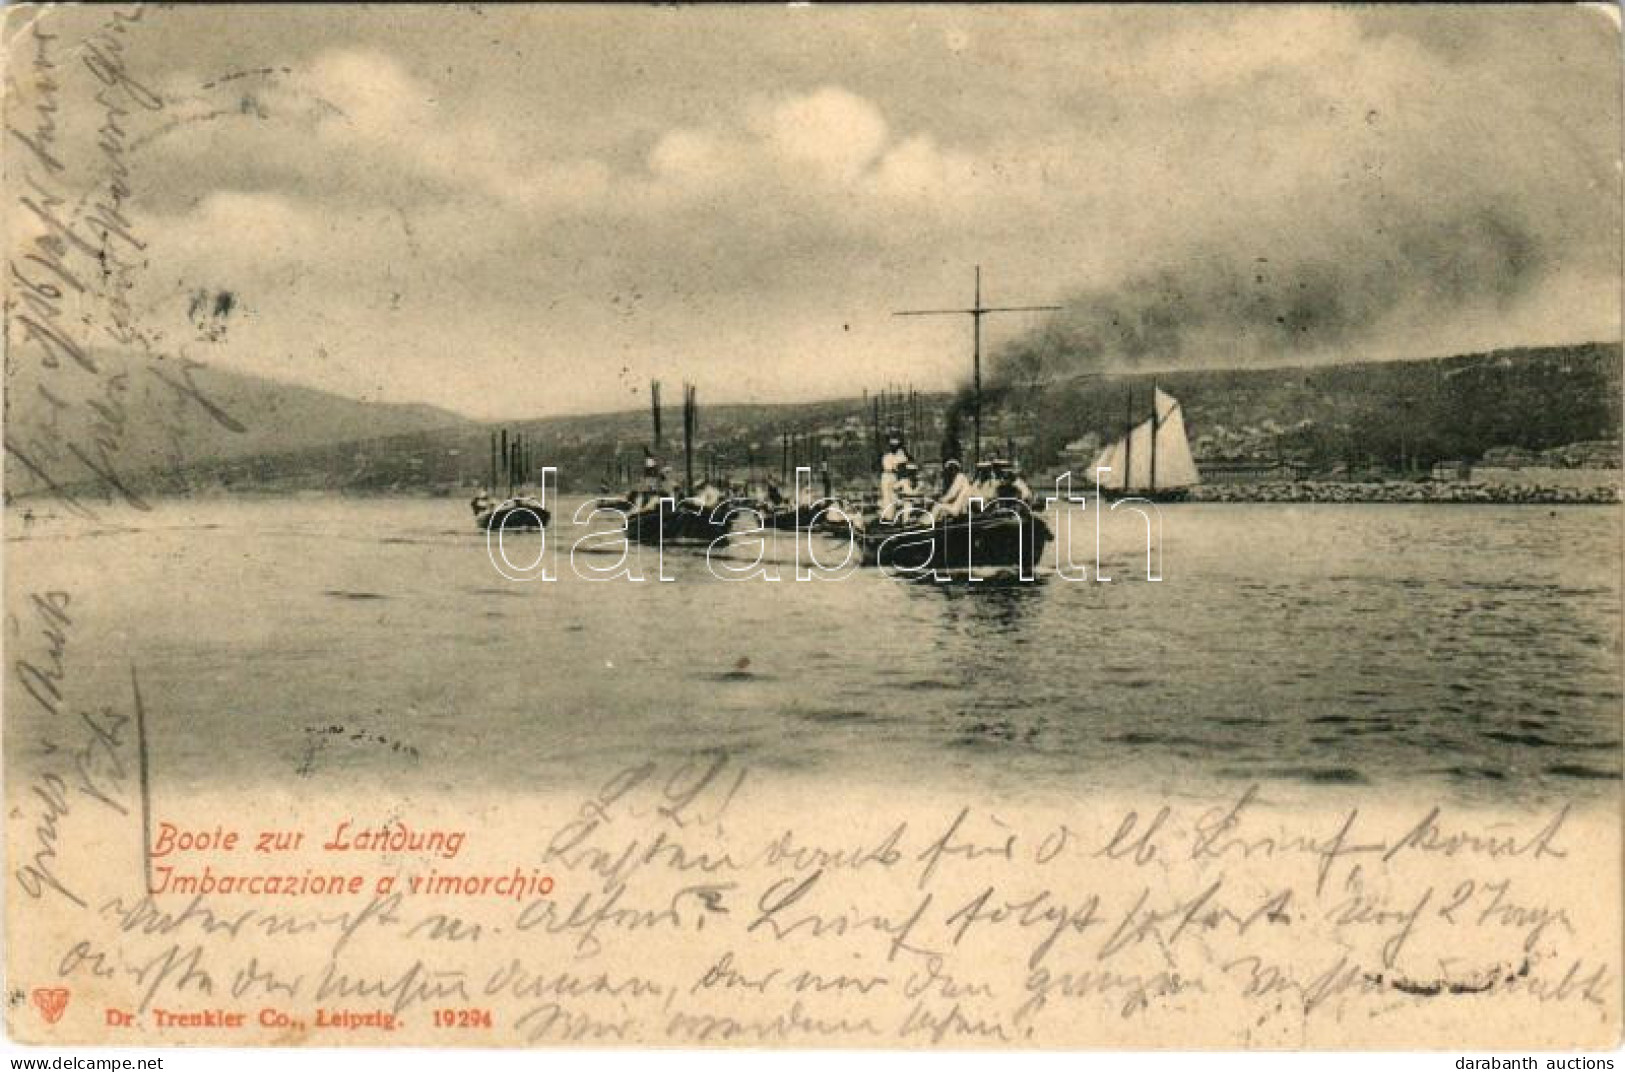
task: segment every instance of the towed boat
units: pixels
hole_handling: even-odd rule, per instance
[[[734,511],[725,503],[709,508],[686,502],[675,502],[670,498],[662,498],[626,514],[625,526],[628,538],[644,545],[660,545],[709,544],[726,537],[730,529]]]
[[[716,495],[712,504],[693,498],[677,500],[667,496],[661,496],[625,513],[625,529],[629,539],[650,546],[710,544],[727,536],[738,508],[733,501]],[[702,489],[695,483],[693,469],[693,446],[697,431],[697,391],[692,385],[684,384],[683,440],[686,478],[683,486],[692,493]],[[651,381],[651,400],[656,450],[661,442],[661,421],[659,381]]]
[[[546,527],[551,517],[550,511],[538,500],[526,496],[506,500],[476,513],[475,520],[477,528],[488,531],[492,530],[509,531],[522,530],[539,531]]]
[[[1023,502],[1012,500],[992,503],[977,513],[961,517],[940,519],[932,524],[879,524],[857,534],[863,564],[909,572],[962,572],[984,568],[1019,568],[1024,575],[1033,571],[1051,537],[1050,527]]]
[[[813,529],[821,520],[821,515],[827,513],[829,508],[834,505],[832,501],[814,503],[804,503],[797,507],[783,506],[776,508],[758,508],[758,513],[762,520],[764,527],[782,531]]]
[[[518,431],[510,438],[508,429],[490,432],[490,466],[488,483],[471,502],[477,529],[488,532],[492,531],[543,530],[552,516],[541,500],[525,494],[515,494],[516,490],[533,485],[534,461],[531,443]],[[492,496],[498,485],[498,476],[505,469],[507,497],[496,501]]]

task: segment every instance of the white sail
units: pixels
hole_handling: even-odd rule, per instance
[[[1125,455],[1125,443],[1123,439],[1118,439],[1107,446],[1095,459],[1087,476],[1091,482],[1097,479],[1101,487],[1110,489],[1119,490],[1123,487],[1123,479]]]
[[[1111,471],[1100,474],[1100,487],[1120,492],[1126,488],[1133,491],[1184,488],[1200,483],[1200,477],[1191,453],[1178,401],[1158,388],[1155,392],[1156,420],[1148,419],[1135,426],[1129,434],[1113,442],[1095,459],[1094,470],[1106,467]]]
[[[1156,445],[1154,484],[1155,488],[1182,488],[1200,484],[1200,477],[1190,447],[1183,420],[1182,409],[1176,399],[1159,389],[1155,391],[1157,416]]]

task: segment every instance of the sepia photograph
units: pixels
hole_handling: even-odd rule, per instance
[[[6,1036],[19,1056],[109,1046],[137,1061],[181,1047],[1122,1051],[1443,1051],[1457,1055],[1611,1052],[1622,1036],[1622,500],[1622,58],[1616,5],[40,5],[5,11],[4,703]]]

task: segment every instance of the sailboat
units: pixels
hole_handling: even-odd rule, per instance
[[[1200,476],[1191,452],[1180,402],[1153,384],[1153,412],[1136,423],[1132,387],[1129,392],[1124,434],[1104,449],[1094,462],[1090,477],[1098,476],[1100,489],[1114,498],[1134,496],[1162,502],[1178,501],[1187,497],[1190,488],[1200,483]]]

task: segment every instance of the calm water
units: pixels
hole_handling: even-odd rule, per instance
[[[496,574],[460,500],[177,502],[103,526],[7,516],[7,571],[15,658],[41,647],[25,594],[50,587],[72,591],[74,624],[66,657],[74,702],[128,706],[132,663],[146,695],[154,779],[173,786],[383,783],[395,787],[568,785],[628,762],[721,746],[753,766],[878,782],[971,783],[996,790],[1130,787],[1177,790],[1257,779],[1327,793],[1361,785],[1513,800],[1617,791],[1620,773],[1621,511],[1611,509],[1182,505],[1165,510],[1164,581],[1149,584],[1130,528],[1106,532],[1108,585],[1047,579],[1035,585],[905,583],[868,570],[836,583],[718,582],[696,554],[667,553],[675,583],[582,582],[563,564],[557,583],[515,584]],[[41,717],[8,679],[11,741],[29,740]],[[1080,560],[1093,557],[1093,522],[1081,517],[1073,529]],[[793,544],[778,536],[768,556],[788,561]]]

